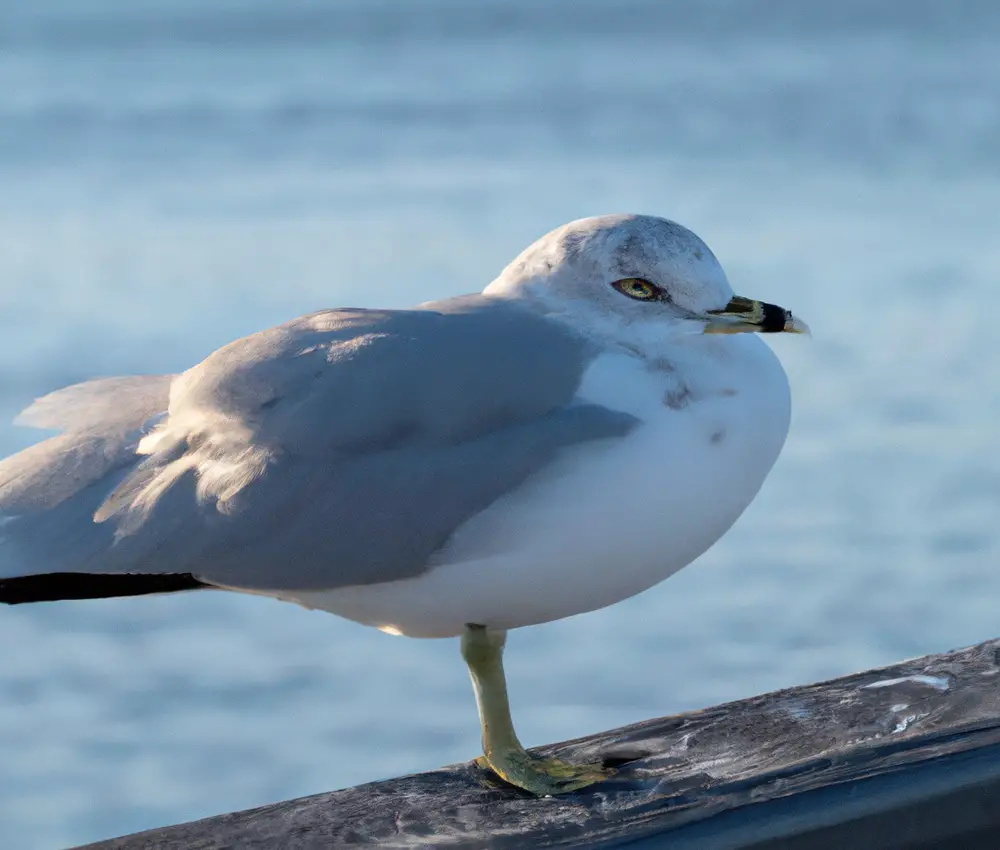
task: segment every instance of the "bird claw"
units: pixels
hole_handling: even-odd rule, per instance
[[[603,781],[612,776],[617,771],[595,763],[577,765],[554,758],[544,758],[523,751],[506,753],[499,757],[495,754],[492,760],[485,755],[475,760],[479,767],[491,770],[506,782],[538,796],[551,796],[573,792]]]

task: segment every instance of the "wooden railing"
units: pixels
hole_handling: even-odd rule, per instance
[[[500,783],[469,763],[91,844],[89,850],[221,850],[225,848],[334,848],[355,846],[508,848],[591,847],[670,848],[674,850],[855,850],[997,850],[1000,846],[1000,639],[972,647],[681,715],[653,720],[541,749],[572,761],[604,760],[621,766],[608,782],[565,797],[536,799]]]

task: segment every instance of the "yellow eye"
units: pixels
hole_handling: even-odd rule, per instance
[[[646,280],[639,278],[625,278],[612,283],[613,287],[624,295],[637,300],[662,300],[665,293],[660,288]]]

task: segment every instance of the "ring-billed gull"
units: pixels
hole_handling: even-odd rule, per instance
[[[576,220],[527,247],[483,292],[401,310],[341,309],[320,311],[231,343],[180,375],[101,379],[63,389],[34,402],[20,421],[64,432],[0,462],[0,602],[17,603],[217,588],[271,595],[415,638],[460,636],[480,711],[486,764],[510,783],[542,795],[575,790],[608,775],[599,765],[572,765],[530,756],[518,742],[510,717],[501,658],[507,630],[594,610],[641,592],[687,565],[723,535],[756,495],[786,439],[790,409],[788,382],[779,362],[754,332],[803,332],[806,327],[783,308],[734,295],[721,266],[701,238],[674,222],[652,216],[620,215]]]

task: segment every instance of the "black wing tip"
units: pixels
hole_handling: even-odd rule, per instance
[[[11,578],[0,578],[0,603],[13,605],[29,603],[133,596],[194,590],[211,587],[188,573],[155,575],[135,574],[49,573],[45,574]]]

